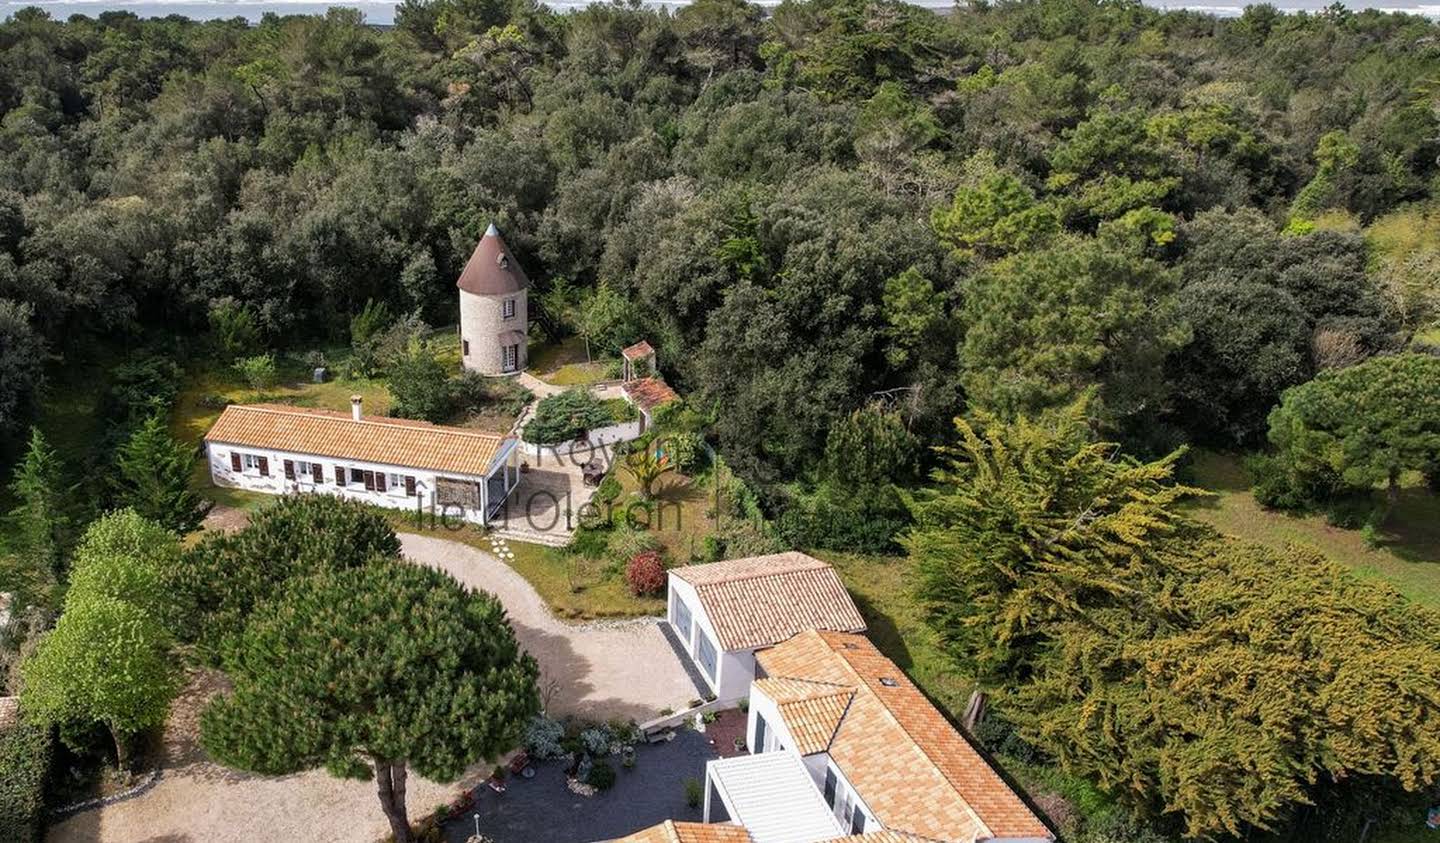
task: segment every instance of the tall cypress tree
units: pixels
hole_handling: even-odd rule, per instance
[[[165,427],[162,414],[155,414],[133,433],[117,454],[118,477],[116,483],[116,499],[119,506],[133,508],[138,514],[182,535],[196,529],[202,521],[208,509],[202,496],[190,487],[196,457],[193,448],[171,437]]]
[[[73,489],[64,483],[64,467],[59,457],[39,430],[32,427],[25,457],[16,468],[10,487],[19,504],[7,515],[14,528],[16,551],[39,575],[58,580],[63,574],[62,565],[72,530],[71,503],[70,499]]]

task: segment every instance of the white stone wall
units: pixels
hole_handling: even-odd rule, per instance
[[[547,459],[574,465],[573,460],[565,459],[573,455],[581,462],[594,458],[608,464],[613,458],[614,450],[612,446],[618,443],[632,441],[639,438],[644,431],[641,419],[593,429],[587,432],[587,439],[549,445],[522,442],[520,446],[525,456],[543,461]]]
[[[510,294],[495,296],[482,296],[460,290],[460,321],[463,363],[464,368],[486,375],[504,375],[502,346],[499,336],[513,330],[527,332],[528,320],[527,292],[523,290]],[[526,342],[521,341],[517,353],[517,371],[523,370],[527,364]],[[514,317],[503,319],[503,302],[508,299],[515,299]],[[466,341],[469,353],[464,355]]]

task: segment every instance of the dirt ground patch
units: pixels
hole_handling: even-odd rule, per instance
[[[224,677],[211,671],[196,672],[174,706],[164,734],[162,778],[151,790],[133,799],[75,815],[53,826],[46,836],[47,843],[239,843],[261,839],[337,843],[372,843],[389,832],[371,782],[339,780],[320,770],[282,777],[258,776],[231,770],[208,760],[198,743],[198,719],[206,700],[223,689]],[[407,803],[413,820],[485,778],[490,768],[479,764],[458,781],[446,786],[411,775]]]

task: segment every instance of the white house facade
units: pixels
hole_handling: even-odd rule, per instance
[[[755,843],[1053,843],[1056,836],[980,752],[946,720],[910,680],[863,635],[811,629],[756,654],[760,674],[751,687],[747,741],[751,754],[709,761],[706,772],[703,824],[673,823],[639,831],[618,843],[707,843],[713,841]]]
[[[745,697],[756,674],[755,650],[780,643],[800,631],[817,628],[856,632],[864,631],[865,623],[834,569],[822,561],[796,551],[671,569],[668,573],[667,619],[682,646],[717,699],[728,703]]]
[[[462,364],[465,369],[492,376],[519,373],[527,364],[528,318],[528,279],[523,269],[511,253],[497,227],[490,224],[458,279]]]
[[[355,397],[350,414],[280,405],[230,405],[203,438],[211,480],[218,486],[271,494],[324,493],[387,508],[412,510],[486,525],[501,508],[519,481],[519,455],[515,438],[409,420],[362,415],[359,397]]]

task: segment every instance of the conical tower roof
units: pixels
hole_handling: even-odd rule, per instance
[[[518,292],[528,287],[528,279],[523,270],[506,245],[497,227],[492,222],[487,229],[457,281],[458,289],[477,295],[499,295]]]

